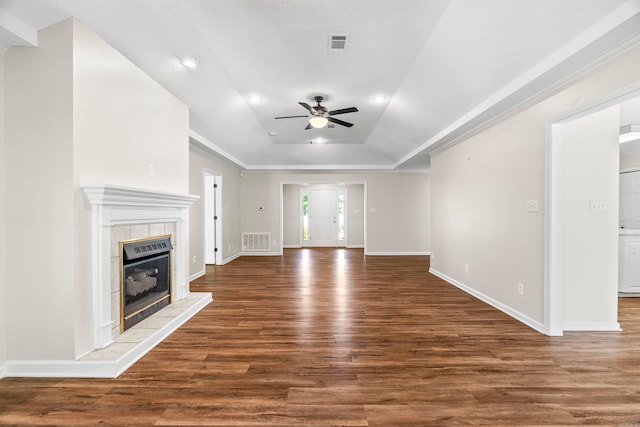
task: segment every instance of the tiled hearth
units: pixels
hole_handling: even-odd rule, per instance
[[[204,307],[211,302],[211,293],[190,293],[184,298],[166,307],[117,336],[111,344],[104,348],[95,350],[77,361],[73,376],[82,377],[116,377],[169,335]]]

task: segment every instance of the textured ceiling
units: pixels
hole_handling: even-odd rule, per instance
[[[190,106],[192,139],[247,169],[411,169],[427,169],[429,151],[452,142],[500,115],[558,85],[566,77],[634,42],[640,35],[640,2],[631,0],[485,0],[127,0],[0,0],[0,10],[35,31],[73,15]],[[275,116],[307,114],[298,102],[312,104],[314,95],[322,95],[329,110],[355,106],[360,111],[337,116],[355,126],[305,130],[306,118],[275,120]],[[344,53],[329,53],[328,40],[331,34],[348,35]],[[185,69],[177,60],[186,54],[200,58],[197,69]],[[0,32],[0,44],[17,45],[16,41]],[[0,18],[0,29],[17,29]],[[387,97],[384,103],[373,102],[378,94]],[[261,102],[249,102],[249,96],[260,96]]]

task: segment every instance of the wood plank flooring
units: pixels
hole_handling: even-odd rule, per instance
[[[640,298],[620,298],[621,333],[568,333],[563,337],[545,337],[428,273],[428,257],[364,257],[361,250],[316,249],[312,250],[286,250],[284,257],[243,257],[227,265],[209,267],[206,276],[191,283],[193,291],[212,291],[214,301],[117,379],[0,379],[0,425],[195,425],[226,426],[446,426],[469,425],[512,426],[537,425],[603,425],[640,426]]]

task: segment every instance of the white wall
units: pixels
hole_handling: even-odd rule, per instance
[[[188,147],[189,113],[185,105],[160,85],[78,21],[73,21],[74,39],[74,153],[75,185],[85,181],[186,194],[189,189],[189,152]]]
[[[365,240],[364,235],[365,224],[364,220],[365,216],[364,191],[365,190],[364,185],[356,184],[347,186],[348,197],[347,210],[348,219],[347,222],[347,243],[348,247],[364,247]]]
[[[544,306],[541,292],[543,281],[543,250],[544,150],[544,125],[537,129],[532,115],[524,113],[485,132],[432,157],[432,253],[431,268],[466,285],[487,296],[498,300],[529,316],[541,320]],[[525,212],[526,200],[539,200],[540,212]],[[525,297],[521,297],[516,291],[517,282],[525,284]]]
[[[6,359],[6,304],[5,249],[6,238],[5,233],[5,156],[4,150],[5,142],[4,136],[5,132],[4,91],[4,54],[0,54],[0,370],[2,370],[2,365]]]
[[[570,122],[564,126],[564,202],[563,211],[565,218],[563,230],[564,234],[564,329],[608,329],[617,327],[618,251],[618,231],[619,119],[619,108],[615,106]],[[590,205],[592,201],[605,201],[608,207],[605,212],[591,212]]]
[[[297,185],[284,185],[283,190],[283,243],[284,247],[298,247],[301,245],[300,240],[300,219],[301,215],[300,196],[300,190],[301,186]]]
[[[620,157],[620,169],[640,168],[640,153],[630,153]]]
[[[220,190],[222,194],[222,205],[219,209],[219,217],[222,222],[222,245],[219,249],[222,253],[223,263],[241,253],[240,208],[240,173],[238,169],[219,159],[214,155],[203,151],[192,144],[189,153],[189,194],[201,196],[191,207],[189,212],[190,234],[189,242],[190,276],[194,277],[205,273],[205,254],[204,239],[205,235],[204,216],[204,171],[223,177]],[[192,263],[195,255],[197,263]]]
[[[188,109],[129,61],[75,20],[67,20],[40,31],[38,48],[12,48],[5,54],[6,80],[6,114],[7,246],[12,249],[7,255],[7,283],[21,284],[7,289],[8,315],[11,320],[7,325],[7,360],[74,359],[92,349],[91,258],[91,210],[80,187],[84,183],[102,183],[178,193],[188,193]],[[155,163],[155,176],[149,174],[149,162]]]
[[[640,48],[636,47],[603,65],[572,85],[567,85],[564,90],[433,156],[431,161],[432,197],[432,268],[453,280],[490,299],[497,305],[535,327],[544,325],[544,220],[545,148],[548,124],[559,118],[584,109],[612,92],[637,81],[640,64]],[[525,211],[526,200],[534,199],[540,201],[540,212],[534,213]],[[517,282],[525,285],[524,295],[517,294]],[[465,264],[470,265],[468,274],[464,269]]]
[[[7,256],[6,281],[16,285],[6,288],[7,302],[7,359],[74,359],[75,305],[74,286],[75,272],[73,259],[75,254],[73,170],[73,47],[72,43],[73,29],[70,21],[40,31],[38,48],[12,48],[5,54],[6,162],[6,213],[7,231],[6,238]]]
[[[280,183],[291,183],[327,184],[336,183],[366,183],[368,204],[367,221],[368,234],[367,249],[369,254],[424,254],[430,250],[430,232],[429,228],[430,204],[430,175],[426,173],[341,173],[321,174],[245,173],[241,179],[242,195],[241,193],[242,232],[271,232],[273,243],[278,248],[280,235]],[[264,211],[258,211],[257,206],[265,206]]]

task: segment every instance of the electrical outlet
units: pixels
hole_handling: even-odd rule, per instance
[[[538,212],[539,210],[539,201],[537,200],[527,200],[526,203],[526,211],[529,212]]]
[[[469,272],[469,265],[467,264],[464,265],[465,272]]]
[[[517,290],[519,295],[524,295],[524,284],[522,283],[518,283],[517,286]]]
[[[431,260],[435,260],[436,258],[436,256],[435,251],[432,251],[430,255]]]
[[[603,212],[607,211],[607,203],[604,201],[595,200],[591,200],[590,203],[590,211],[593,212]]]
[[[197,262],[197,257],[195,256],[193,256],[193,261],[192,261],[195,265]]]

